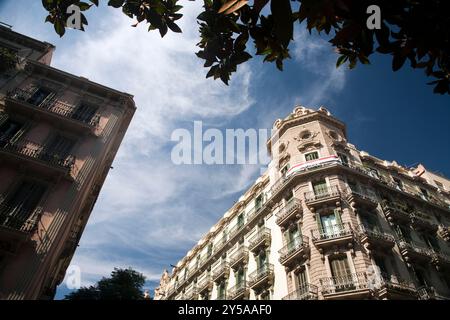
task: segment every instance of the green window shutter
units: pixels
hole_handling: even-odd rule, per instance
[[[342,226],[343,225],[342,222],[339,211],[338,209],[334,209],[334,214],[336,218],[336,222],[338,226]]]
[[[316,219],[318,227],[320,232],[323,233],[323,227],[320,214],[318,213],[316,213]]]

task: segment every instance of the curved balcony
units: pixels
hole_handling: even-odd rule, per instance
[[[274,276],[274,266],[271,264],[266,264],[255,271],[249,275],[249,284],[250,288],[257,291],[261,289],[262,288],[271,286],[273,284]]]
[[[250,289],[246,281],[242,281],[231,288],[230,287],[227,297],[231,300],[244,300],[249,298]]]
[[[6,110],[16,113],[22,114],[30,117],[37,114],[41,119],[45,119],[51,121],[58,121],[64,123],[64,128],[70,130],[77,132],[89,132],[93,133],[98,126],[100,119],[100,115],[90,110],[82,111],[74,105],[71,105],[53,98],[38,102],[33,101],[34,90],[26,90],[17,88],[11,92],[10,91],[5,99],[5,106]]]
[[[230,268],[228,262],[223,262],[219,264],[212,270],[212,279],[215,283],[216,282],[222,278],[228,278],[230,270]]]
[[[407,264],[415,263],[426,263],[431,261],[434,255],[434,251],[421,245],[404,241],[405,240],[399,240],[398,244],[400,252]]]
[[[283,300],[317,300],[318,298],[318,287],[314,285],[310,284],[306,284],[308,285],[303,286],[297,290],[290,293],[286,296],[281,299]]]
[[[70,177],[75,168],[75,156],[71,155],[65,156],[63,157],[57,153],[53,152],[43,145],[30,141],[22,139],[16,142],[10,142],[11,140],[6,137],[0,137],[0,156],[3,156],[7,160],[11,160],[17,163],[21,163],[27,166],[45,173],[49,175],[54,174],[61,174],[65,176]]]
[[[407,208],[399,204],[394,202],[382,201],[382,209],[386,218],[391,224],[394,223],[410,223],[411,213],[407,211]]]
[[[14,207],[4,203],[0,205],[0,240],[1,244],[0,249],[0,253],[11,254],[15,254],[22,242],[27,241],[36,230],[42,214],[42,208],[28,209],[22,208],[15,206]]]
[[[271,236],[270,229],[269,229],[265,227],[257,231],[257,232],[249,241],[249,246],[248,246],[250,251],[254,252],[261,248],[262,247],[269,247],[271,242]]]
[[[211,291],[213,287],[213,283],[212,279],[210,275],[206,275],[198,280],[197,283],[197,291],[198,293],[202,293],[207,290],[210,291]]]
[[[432,232],[436,232],[437,231],[439,226],[438,225],[432,218],[432,217],[427,214],[417,210],[413,211],[410,216],[411,220],[411,224],[414,228],[422,230],[428,230]]]
[[[380,299],[398,300],[402,300],[404,299],[409,300],[417,298],[417,291],[415,286],[411,281],[407,281],[403,279],[396,275],[392,274],[381,273],[377,278],[379,282],[374,284],[376,296]]]
[[[321,278],[320,280],[322,293],[324,299],[363,299],[369,297],[370,293],[370,290],[368,286],[368,278],[366,273],[356,273],[342,276]]]
[[[366,247],[371,250],[376,249],[392,249],[395,244],[395,238],[391,235],[377,230],[371,226],[366,226],[362,224],[358,226],[358,232],[361,243]]]
[[[327,187],[322,190],[318,192],[311,191],[304,194],[305,199],[305,203],[307,204],[309,208],[314,208],[319,205],[322,205],[331,203],[335,204],[341,201],[341,192],[338,186],[330,186],[332,187]]]
[[[309,238],[305,236],[300,236],[295,239],[282,248],[279,252],[280,257],[279,262],[286,267],[289,267],[296,264],[300,264],[300,262],[306,260],[309,254]]]
[[[300,200],[293,198],[292,199],[288,201],[284,207],[276,214],[276,223],[283,229],[290,221],[299,219],[301,217],[302,209]]]
[[[354,236],[353,231],[349,223],[344,223],[342,224],[338,224],[328,227],[325,229],[319,229],[321,228],[311,230],[312,240],[316,247],[322,248],[329,246],[346,244],[351,242],[354,240]]]
[[[249,251],[247,247],[241,246],[235,252],[231,254],[228,260],[229,260],[229,264],[231,268],[236,268],[241,265],[244,265],[248,263],[249,255]]]
[[[378,203],[376,199],[370,195],[364,192],[350,189],[348,189],[347,196],[347,200],[351,205],[352,207],[361,206],[366,208],[373,209],[377,207]]]

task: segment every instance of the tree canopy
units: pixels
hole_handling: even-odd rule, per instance
[[[330,43],[338,54],[337,67],[346,64],[353,69],[358,63],[370,64],[370,57],[375,53],[392,55],[392,69],[396,71],[402,68],[408,60],[412,69],[423,69],[432,80],[428,83],[434,86],[434,93],[450,94],[450,1],[438,0],[248,0],[203,0],[203,10],[197,17],[200,28],[199,50],[196,55],[205,61],[204,67],[209,68],[207,77],[219,79],[228,84],[231,74],[237,70],[237,66],[253,58],[250,52],[263,57],[264,62],[272,62],[282,71],[284,61],[290,57],[289,46],[293,41],[295,23],[299,23],[310,32],[315,31],[327,35]],[[169,30],[178,33],[182,31],[175,21],[182,19],[180,0],[109,0],[108,5],[121,10],[126,15],[135,21],[134,26],[146,22],[149,31],[158,30],[163,38]],[[56,31],[60,36],[64,35],[68,20],[71,16],[68,6],[77,5],[83,12],[99,4],[99,0],[85,0],[89,2],[74,0],[42,0],[44,8],[49,12],[46,21],[52,23]],[[377,5],[381,12],[379,28],[368,28],[367,22],[370,17],[368,7]],[[81,31],[88,23],[86,17],[81,13]]]
[[[112,272],[109,278],[103,278],[94,285],[87,287],[83,287],[65,296],[65,300],[140,300],[144,298],[143,287],[146,279],[144,275],[130,268],[124,269],[115,268]]]

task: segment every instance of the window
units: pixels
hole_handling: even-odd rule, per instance
[[[424,271],[425,270],[418,269],[418,267],[415,271],[417,280],[420,287],[428,287],[430,282],[427,277]]]
[[[262,194],[258,196],[255,200],[255,207],[256,209],[260,209],[262,205],[263,200],[263,196]]]
[[[257,270],[265,270],[263,269],[267,267],[267,255],[265,251],[262,251],[257,257],[256,261],[257,263]]]
[[[403,184],[401,180],[395,177],[393,177],[393,180],[395,184],[397,189],[399,190],[403,190]]]
[[[211,242],[209,245],[208,243],[207,251],[207,255],[208,257],[211,256],[213,249],[213,245]]]
[[[61,165],[64,165],[66,160],[68,157],[76,142],[64,136],[57,134],[52,138],[47,146],[46,145],[45,151],[42,156],[45,160],[55,162]]]
[[[379,269],[380,273],[384,276],[388,274],[388,270],[386,266],[385,262],[383,258],[379,256],[374,256],[374,260],[376,265]]]
[[[328,191],[327,184],[325,179],[320,179],[322,180],[314,181],[312,184],[313,190],[315,195],[323,195],[328,193]]]
[[[239,230],[244,224],[244,214],[242,213],[240,213],[237,218],[237,223]]]
[[[226,299],[226,285],[225,280],[222,280],[219,284],[218,282],[217,293],[218,291],[217,296],[218,300],[222,300]]]
[[[245,274],[243,269],[241,268],[236,272],[235,277],[236,285],[238,286],[243,284],[245,281]]]
[[[306,270],[304,267],[301,271],[296,274],[295,275],[295,281],[297,285],[298,290],[300,294],[307,294],[308,292],[308,282],[307,277]]]
[[[24,124],[18,121],[17,121],[10,119],[6,119],[2,124],[0,120],[0,146],[3,146],[12,140],[16,140],[20,134]]]
[[[42,88],[38,88],[31,96],[31,97],[27,99],[27,102],[36,106],[46,107],[51,101],[55,95],[53,92],[47,89]]]
[[[397,231],[398,236],[404,240],[405,241],[409,243],[412,241],[411,232],[411,231],[408,227],[402,226],[398,226]]]
[[[338,210],[335,210],[333,214],[324,215],[316,214],[318,215],[317,220],[319,227],[320,232],[321,230],[321,236],[326,238],[331,237],[338,236],[342,230],[343,226],[342,225],[341,219]]]
[[[337,291],[350,290],[355,288],[351,274],[350,268],[348,262],[347,256],[338,256],[340,257],[335,257],[330,260],[330,267],[336,292]]]
[[[89,124],[94,117],[98,109],[99,108],[91,106],[84,104],[82,104],[78,106],[78,107],[74,112],[71,117],[76,120],[78,120]]]
[[[351,191],[358,192],[359,190],[357,185],[356,182],[352,181],[349,180],[348,183],[349,187]]]
[[[300,238],[300,231],[298,227],[297,226],[293,228],[289,228],[286,232],[285,230],[285,237],[288,248],[290,250],[296,247],[299,242],[301,241]]]
[[[349,164],[347,155],[346,155],[342,153],[338,153],[339,158],[343,165],[348,166],[348,164]]]
[[[427,245],[428,247],[434,251],[438,252],[440,251],[440,247],[436,238],[436,237],[429,235],[423,234],[422,237],[424,241]]]
[[[0,208],[0,225],[1,225],[20,230],[31,216],[32,216],[46,190],[46,186],[38,182],[32,181],[23,181],[18,187],[12,195],[7,198]]]
[[[289,170],[290,166],[290,165],[288,164],[284,166],[280,171],[281,174],[284,178]]]
[[[317,151],[313,152],[305,154],[305,159],[306,161],[310,161],[315,160],[319,158],[319,155]]]
[[[378,218],[373,214],[369,213],[367,214],[361,215],[361,218],[364,228],[367,230],[380,233],[381,231],[381,227]]]

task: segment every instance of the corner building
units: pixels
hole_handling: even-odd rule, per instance
[[[406,168],[396,163],[382,160],[359,150],[347,140],[346,126],[322,107],[317,111],[297,106],[287,118],[277,120],[274,125],[275,132],[267,144],[272,160],[268,169],[223,217],[174,268],[171,273],[164,272],[160,285],[155,291],[155,299],[213,299],[292,300],[315,299],[448,299],[450,295],[450,180],[427,170],[421,165],[415,168]]]
[[[54,297],[57,285],[61,283],[75,251],[100,191],[136,108],[132,96],[51,67],[50,63],[56,47],[13,31],[9,26],[0,25],[0,48],[20,57],[17,66],[0,72],[0,299],[50,299]]]

